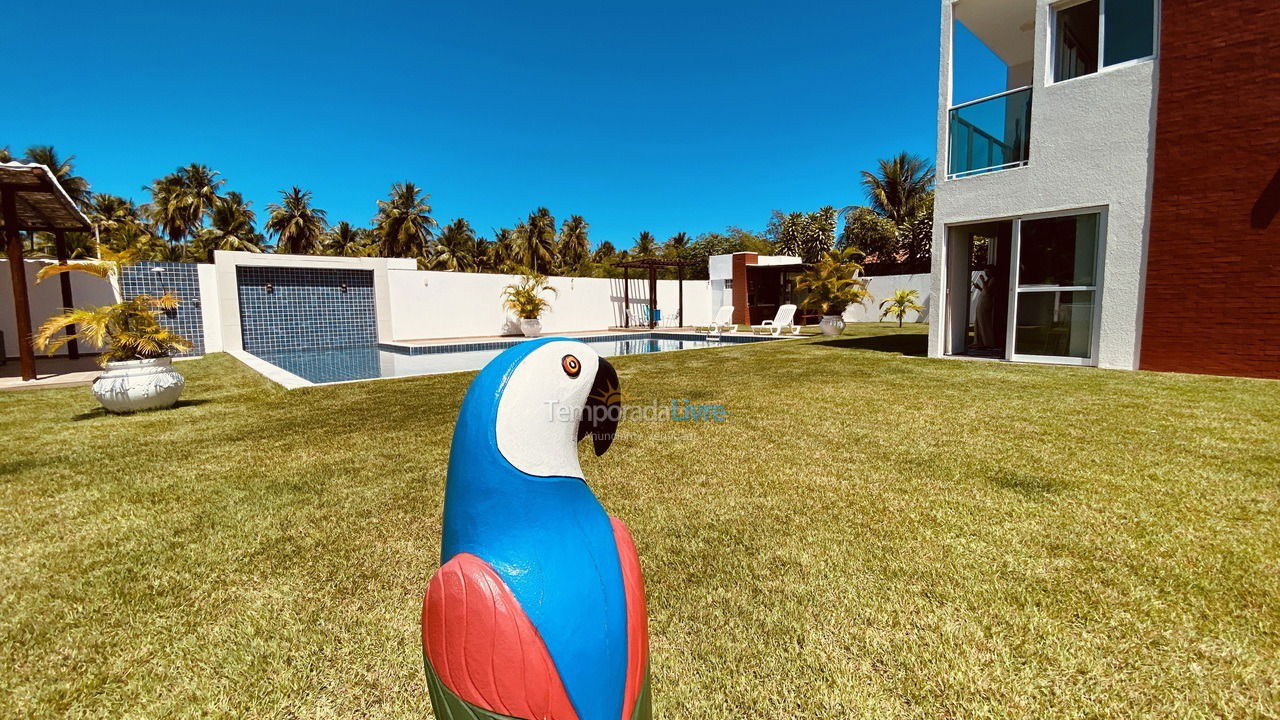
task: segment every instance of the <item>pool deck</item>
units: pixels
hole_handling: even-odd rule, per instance
[[[29,381],[22,380],[19,362],[15,358],[0,366],[0,392],[90,385],[103,372],[97,361],[97,356],[86,354],[75,360],[62,356],[50,358],[46,357],[36,357],[37,378]],[[194,358],[174,358],[178,362]]]
[[[12,359],[0,366],[0,391],[88,385],[102,372],[96,361],[96,356],[85,355],[76,360],[63,357],[37,357],[35,364],[37,376],[34,380],[22,381],[19,361]]]
[[[639,334],[653,332],[686,334],[692,338],[701,339],[708,337],[710,333],[695,331],[692,326],[670,327],[660,326],[656,328],[638,327],[613,327],[602,330],[570,332],[544,332],[541,337],[590,338],[600,336],[616,335],[620,333],[635,333]],[[406,339],[380,342],[379,345],[408,348],[447,345],[479,344],[497,342],[510,342],[524,339],[522,335],[500,335],[496,336],[472,336],[445,338],[415,339]],[[749,331],[736,333],[724,333],[724,335],[745,337],[753,335]],[[781,338],[798,337],[786,332]],[[762,334],[755,337],[767,337]]]

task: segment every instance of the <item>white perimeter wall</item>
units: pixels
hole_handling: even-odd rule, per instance
[[[912,274],[873,276],[865,278],[869,295],[864,306],[852,305],[847,308],[843,318],[848,322],[880,322],[880,301],[892,296],[895,291],[902,289],[915,289],[919,296],[916,302],[927,309],[922,313],[909,312],[903,320],[907,322],[929,322],[933,311],[934,303],[931,292],[931,275],[926,273]],[[885,321],[896,321],[896,318],[889,317]]]
[[[207,351],[242,350],[236,268],[245,265],[297,268],[373,270],[378,338],[380,342],[425,339],[476,337],[519,333],[519,329],[502,305],[502,288],[521,279],[513,275],[419,271],[413,259],[351,258],[244,253],[216,251],[214,264],[200,267],[200,281]],[[550,297],[551,309],[543,318],[544,333],[602,330],[623,324],[623,281],[618,279],[551,277],[550,281],[560,294]],[[708,322],[711,316],[710,282],[688,280],[684,282],[685,324]],[[678,307],[677,280],[658,280],[658,306],[666,319],[675,313]],[[630,280],[631,307],[637,310],[649,302],[646,279]]]
[[[502,288],[521,279],[513,275],[414,271],[415,260],[302,256],[217,251],[214,264],[199,264],[198,271],[206,352],[242,350],[236,267],[243,265],[326,269],[366,269],[374,272],[376,313],[379,341],[488,336],[519,333],[518,325],[502,306]],[[560,294],[550,297],[551,310],[542,318],[544,333],[602,330],[624,325],[622,279],[551,277],[550,281]],[[52,261],[28,260],[26,264],[33,329],[61,310],[60,284],[54,278],[36,286],[34,275]],[[713,313],[710,281],[686,280],[683,284],[685,325],[709,323]],[[0,330],[4,330],[6,356],[17,356],[18,344],[8,263],[0,262]],[[116,289],[107,281],[77,273],[72,276],[74,302],[78,306],[116,303]],[[659,279],[657,298],[664,320],[674,316],[679,306],[679,281]],[[647,278],[629,280],[631,309],[638,311],[649,303]]]
[[[45,322],[62,311],[61,283],[55,276],[38,285],[34,277],[41,268],[55,262],[43,260],[24,260],[33,333]],[[19,350],[11,275],[8,260],[0,260],[0,328],[4,333],[4,352],[7,357],[17,357]],[[107,305],[116,302],[116,291],[112,284],[106,280],[82,273],[71,273],[73,300],[76,306],[94,306]],[[97,348],[90,347],[80,342],[82,352],[97,352]],[[64,346],[56,355],[65,355],[67,351]],[[45,354],[37,352],[37,359]]]
[[[936,192],[932,296],[941,298],[947,286],[948,228],[967,223],[1043,213],[1066,213],[1073,210],[1097,208],[1103,212],[1102,269],[1098,298],[1098,364],[1103,367],[1134,368],[1138,357],[1154,128],[1156,61],[1146,61],[1123,65],[1060,83],[1049,84],[1051,0],[1036,0],[1035,41],[1036,67],[1032,73],[1033,99],[1029,164],[1022,168],[939,182]],[[942,10],[937,163],[940,178],[946,171],[948,114],[951,98],[952,5],[944,0]],[[940,356],[947,350],[947,331],[940,311],[930,328],[929,355]]]
[[[519,329],[513,316],[502,307],[502,290],[507,285],[519,281],[519,276],[494,274],[441,272],[391,269],[387,273],[390,302],[390,333],[393,340],[407,340],[518,334]],[[548,295],[552,308],[542,318],[544,334],[607,329],[623,325],[623,281],[619,279],[551,277],[550,282],[559,295]],[[684,325],[709,322],[712,313],[710,282],[685,280],[684,285]],[[677,312],[679,281],[658,280],[658,307],[665,321]],[[648,305],[648,279],[629,280],[631,309],[638,310]]]

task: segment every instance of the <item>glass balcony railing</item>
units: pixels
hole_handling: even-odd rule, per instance
[[[957,178],[1022,166],[1027,163],[1029,155],[1029,136],[1032,102],[1032,89],[1025,87],[953,107],[950,111],[948,178]]]

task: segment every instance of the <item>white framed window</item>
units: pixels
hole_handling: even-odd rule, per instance
[[[1052,7],[1051,38],[1051,82],[1060,82],[1095,73],[1100,69],[1153,58],[1156,53],[1156,30],[1158,23],[1158,0],[1081,0]]]
[[[1105,211],[1090,210],[1073,213],[1023,217],[1015,221],[1006,348],[1010,359],[1021,361],[1087,365],[1096,364],[1103,247],[1105,234]]]

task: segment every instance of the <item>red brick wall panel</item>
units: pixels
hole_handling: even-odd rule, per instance
[[[1275,0],[1163,0],[1154,172],[1140,367],[1146,369],[1280,378],[1280,3]]]
[[[747,266],[756,264],[758,257],[757,253],[740,252],[732,255],[732,296],[734,308],[733,323],[750,325],[753,321],[748,304],[748,285]]]

